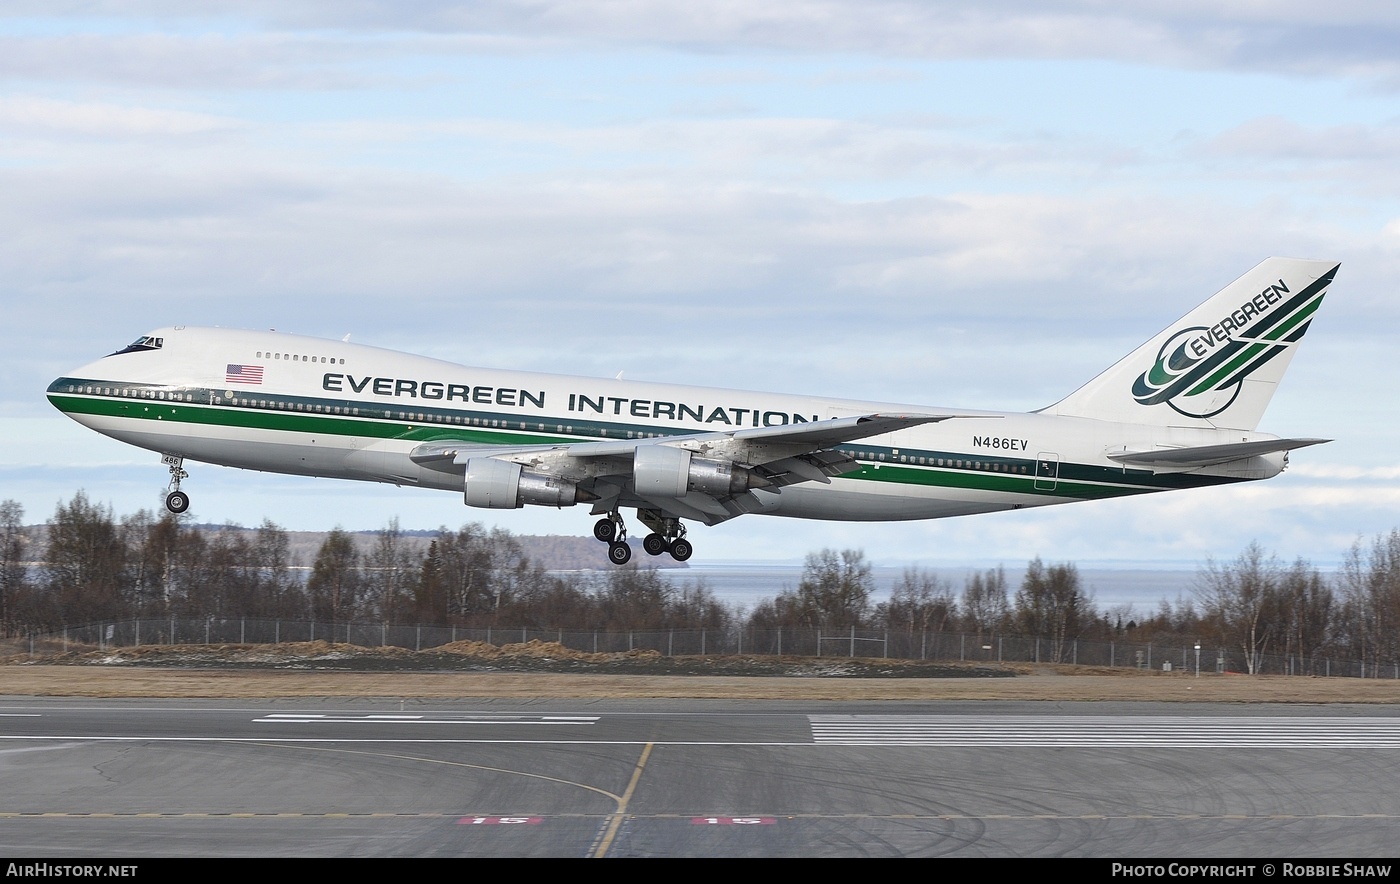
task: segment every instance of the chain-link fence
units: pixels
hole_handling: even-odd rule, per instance
[[[1036,663],[1212,673],[1251,671],[1242,651],[1193,645],[1089,641],[1008,635],[975,636],[970,634],[851,628],[844,629],[794,628],[662,629],[615,632],[596,630],[486,627],[478,628],[248,619],[167,619],[130,620],[87,625],[23,637],[7,644],[18,653],[42,654],[149,645],[247,645],[321,641],[371,647],[398,647],[422,652],[454,642],[471,641],[498,645],[553,641],[572,651],[603,653],[651,650],[667,656],[726,655],[875,658],[940,662]],[[1322,655],[1256,655],[1255,673],[1335,677],[1400,678],[1400,661],[1363,662]]]

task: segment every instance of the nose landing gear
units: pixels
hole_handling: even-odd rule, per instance
[[[171,476],[165,501],[165,505],[168,511],[177,515],[187,511],[190,504],[189,495],[180,490],[181,480],[188,478],[188,473],[182,468],[183,458],[178,456],[170,455],[164,455],[161,462],[167,465]]]

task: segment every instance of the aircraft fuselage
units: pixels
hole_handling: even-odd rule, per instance
[[[451,440],[490,446],[570,445],[581,442],[659,438],[758,427],[795,425],[869,413],[948,411],[920,406],[474,368],[363,345],[271,332],[173,327],[148,334],[162,346],[107,356],[54,381],[47,393],[58,409],[98,432],[149,450],[208,463],[271,472],[363,480],[462,491],[461,476],[419,466],[409,454],[423,443]],[[928,519],[1270,477],[1283,468],[1282,453],[1187,473],[1130,469],[1106,457],[1115,450],[1198,446],[1276,438],[1246,431],[1141,425],[1031,413],[958,410],[958,418],[836,446],[860,465],[826,484],[811,483],[758,494],[765,514],[840,520]]]

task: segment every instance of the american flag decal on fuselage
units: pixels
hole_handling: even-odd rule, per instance
[[[225,383],[236,384],[246,384],[261,385],[263,378],[264,366],[256,365],[227,364]]]

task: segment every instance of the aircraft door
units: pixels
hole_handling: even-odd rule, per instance
[[[1050,452],[1040,452],[1037,457],[1036,472],[1034,482],[1034,489],[1041,491],[1053,491],[1057,488],[1059,465],[1058,454]]]

